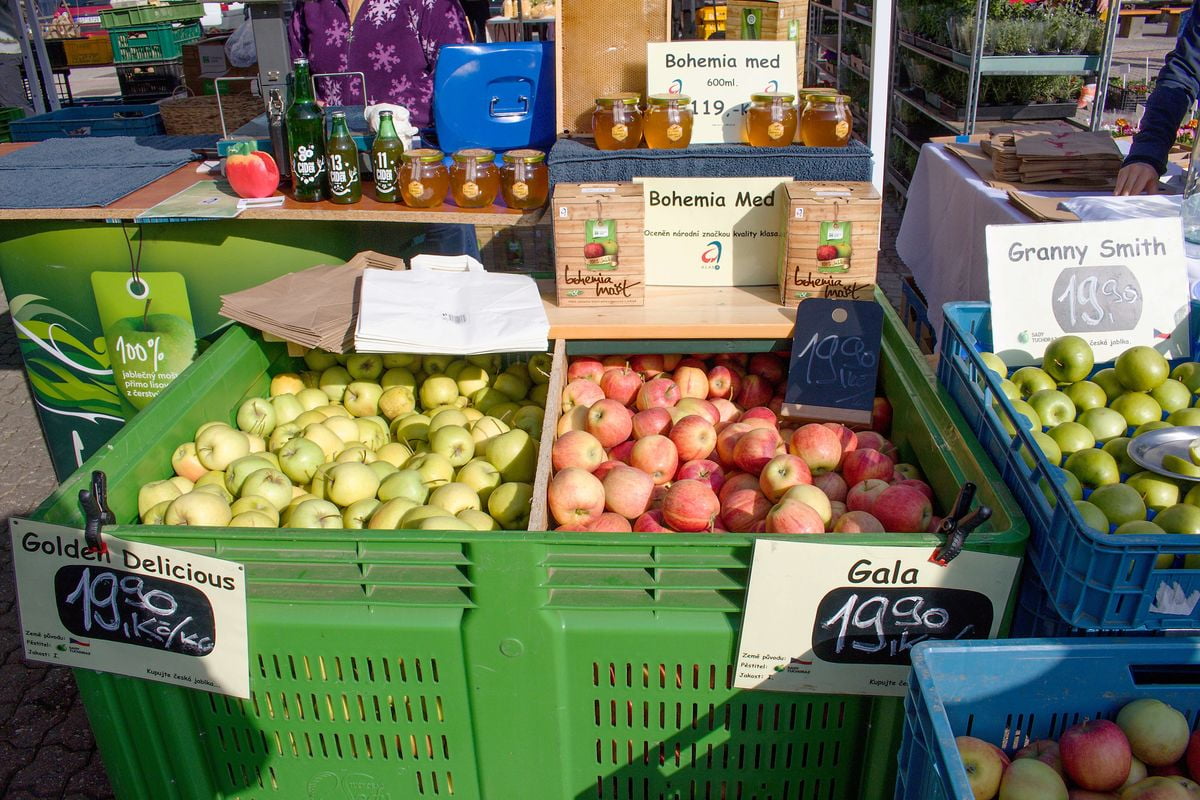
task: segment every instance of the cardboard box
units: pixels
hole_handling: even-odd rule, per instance
[[[725,22],[726,39],[731,40],[757,39],[761,40],[794,41],[797,47],[797,86],[803,85],[805,72],[805,51],[807,39],[808,0],[730,0],[727,4],[727,18]]]
[[[644,303],[645,263],[643,186],[631,183],[599,184],[560,184],[556,185],[552,202],[557,298],[559,306],[638,306]]]
[[[785,187],[787,206],[784,228],[786,240],[780,259],[779,280],[781,304],[791,307],[810,297],[824,297],[840,299],[872,299],[876,280],[882,199],[869,182],[828,183],[824,182],[792,182]]]

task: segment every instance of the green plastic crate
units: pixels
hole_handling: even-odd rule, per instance
[[[19,107],[0,107],[0,143],[12,142],[10,124],[11,120],[22,119],[26,116],[24,109]]]
[[[157,23],[198,20],[204,16],[203,3],[169,3],[164,5],[151,5],[105,10],[100,13],[102,27],[109,30],[120,28]]]
[[[202,37],[202,26],[198,20],[181,24],[172,22],[155,23],[109,30],[109,35],[113,52],[113,59],[116,64],[152,61],[167,61],[181,58],[183,45],[197,41]]]
[[[78,669],[77,680],[115,791],[122,798],[428,798],[595,800],[602,798],[797,798],[811,800],[891,797],[902,715],[901,699],[740,691],[730,687],[754,536],[697,534],[459,533],[178,528],[134,526],[138,486],[164,475],[170,450],[206,419],[228,419],[244,397],[266,394],[270,374],[292,366],[280,346],[263,344],[235,326],[45,502],[35,516],[47,522],[81,525],[76,497],[93,469],[105,470],[118,523],[113,535],[230,558],[247,566],[252,698],[248,701]],[[988,459],[964,429],[893,311],[885,309],[882,385],[894,404],[896,438],[906,457],[919,462],[945,507],[963,480],[974,480],[995,516],[967,540],[971,549],[1020,555],[1028,530]],[[936,536],[836,534],[825,539],[846,544],[907,544],[932,550]],[[774,349],[776,342],[723,342],[723,349]]]

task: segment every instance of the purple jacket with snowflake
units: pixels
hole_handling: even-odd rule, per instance
[[[469,42],[466,22],[458,0],[365,0],[352,24],[345,0],[300,0],[295,5],[289,28],[289,43],[293,57],[308,57],[313,73],[364,72],[368,104],[390,102],[408,107],[414,125],[421,127],[431,124],[432,78],[440,45]],[[317,97],[328,105],[364,105],[359,79],[353,78],[316,78]]]

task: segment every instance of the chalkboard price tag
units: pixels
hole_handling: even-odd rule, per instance
[[[903,696],[907,691],[911,649],[921,641],[994,638],[1019,567],[1019,558],[965,551],[944,567],[928,562],[929,548],[852,546],[760,539],[756,541],[740,641],[735,687],[784,691]]]
[[[11,528],[18,597],[26,655],[30,659],[121,674],[249,698],[249,681],[244,568],[239,564],[183,551],[118,539],[105,534],[106,553],[87,549],[82,531],[14,518]]]
[[[863,424],[870,423],[876,389],[882,327],[882,310],[876,302],[809,298],[797,307],[785,398],[780,414],[785,417]]]

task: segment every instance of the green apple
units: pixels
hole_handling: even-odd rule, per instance
[[[480,498],[481,503],[486,504],[491,494],[502,482],[502,477],[500,473],[490,462],[482,458],[475,458],[460,468],[456,474],[455,480],[472,488]]]
[[[501,355],[493,353],[489,354],[474,354],[466,356],[466,363],[480,367],[491,373],[497,373],[501,368],[502,364]]]
[[[196,353],[196,337],[191,322],[173,314],[144,314],[114,321],[105,332],[114,378],[121,392],[135,408],[142,409],[168,383],[190,364]],[[148,300],[146,306],[147,313],[151,304]]]
[[[533,491],[532,485],[525,482],[504,483],[490,494],[487,506],[488,512],[499,524],[503,530],[523,530],[527,528]]]
[[[1158,513],[1153,521],[1167,533],[1188,534],[1200,534],[1200,508],[1192,504],[1181,503],[1169,507]]]
[[[1047,433],[1056,443],[1063,454],[1069,457],[1073,453],[1088,449],[1093,449],[1097,441],[1092,433],[1085,425],[1074,421],[1062,423],[1050,429]]]
[[[363,444],[366,448],[373,452],[390,442],[390,435],[388,425],[382,418],[373,416],[355,418],[354,422],[358,430],[357,440]],[[371,461],[376,460],[372,457]]]
[[[381,482],[390,475],[398,471],[398,467],[390,462],[378,458],[367,465],[375,472]]]
[[[1181,382],[1193,393],[1200,392],[1200,363],[1191,361],[1177,364],[1170,374],[1170,378]]]
[[[318,387],[326,394],[329,401],[335,403],[341,402],[347,386],[354,380],[343,366],[337,365],[324,370],[321,375]]]
[[[1020,391],[1013,382],[1007,379],[1000,380],[1000,388],[1004,395],[1010,400],[1020,400]]]
[[[482,452],[488,441],[496,436],[511,430],[510,426],[497,418],[489,416],[484,416],[470,425],[469,428],[476,442],[477,450]]]
[[[1094,355],[1089,343],[1081,337],[1073,335],[1067,335],[1056,338],[1048,345],[1044,352],[1042,368],[1058,383],[1072,383],[1084,380],[1094,367]]]
[[[462,371],[472,365],[464,359],[457,358],[448,364],[442,374],[453,379],[457,380]]]
[[[1193,463],[1193,464],[1200,465],[1200,438],[1193,439],[1189,444],[1188,449],[1189,457]]]
[[[175,526],[193,526],[226,527],[232,518],[230,506],[226,499],[217,493],[204,491],[194,491],[174,498],[163,514],[163,524]]]
[[[426,409],[445,404],[452,404],[459,395],[457,383],[448,376],[439,374],[427,378],[419,389],[419,396],[422,407]]]
[[[393,368],[387,370],[381,377],[379,383],[385,390],[396,387],[400,387],[409,389],[411,393],[416,394],[418,383],[415,376],[409,369],[403,368]]]
[[[237,428],[245,432],[265,437],[274,430],[277,420],[275,408],[271,401],[265,398],[253,397],[244,401],[239,408],[236,417]]]
[[[303,356],[303,360],[310,370],[321,372],[331,367],[335,366],[338,362],[333,354],[324,350],[315,348],[307,351]]]
[[[1116,483],[1099,487],[1092,492],[1088,499],[1102,511],[1110,524],[1118,526],[1126,522],[1145,519],[1147,512],[1146,506],[1137,490],[1125,484]]]
[[[1144,470],[1133,474],[1124,482],[1136,490],[1148,508],[1157,512],[1180,502],[1180,488],[1178,483],[1168,477]]]
[[[454,515],[468,508],[478,510],[482,509],[480,497],[471,487],[459,482],[451,482],[433,489],[428,499],[428,504],[439,507]]]
[[[383,363],[384,369],[419,367],[420,361],[420,356],[402,353],[388,353],[382,355]]]
[[[1050,466],[1051,475],[1063,493],[1073,501],[1082,499],[1083,495],[1082,487],[1077,477],[1072,473],[1060,467]],[[1039,483],[1039,487],[1049,504],[1053,507],[1057,505],[1057,496],[1044,478]]]
[[[466,364],[456,377],[459,395],[469,397],[475,392],[490,385],[491,377],[485,369],[477,365]]]
[[[418,505],[411,500],[403,498],[395,498],[380,504],[370,518],[367,527],[371,529],[395,530],[401,527],[403,516]]]
[[[424,519],[442,516],[446,514],[445,510],[439,508],[431,505],[420,505],[412,508],[405,512],[401,518],[400,525],[403,529],[409,530],[416,529],[417,524]]]
[[[293,485],[284,473],[277,469],[260,469],[249,475],[242,484],[241,497],[259,497],[270,503],[276,511],[280,511],[288,506],[293,498]]]
[[[438,453],[429,452],[416,455],[406,464],[406,469],[414,469],[420,474],[423,484],[431,490],[452,481],[454,476],[454,468],[448,458]]]
[[[1188,491],[1184,499],[1185,503],[1199,507],[1200,507],[1200,484],[1194,484]]]
[[[1022,399],[1028,399],[1034,392],[1050,389],[1055,389],[1057,385],[1054,379],[1042,369],[1034,366],[1027,366],[1018,369],[1011,375],[1010,379],[1020,391]]]
[[[184,442],[173,452],[171,461],[173,470],[176,474],[194,481],[208,471],[200,462],[197,456],[195,442]]]
[[[455,468],[460,467],[464,465],[474,457],[476,445],[471,433],[464,427],[457,425],[446,425],[431,432],[430,441],[431,452],[440,454],[446,457]]]
[[[1088,429],[1097,442],[1106,442],[1112,439],[1124,436],[1128,430],[1128,426],[1124,417],[1116,411],[1110,408],[1091,408],[1081,413],[1076,421]]]
[[[330,501],[322,499],[309,499],[295,506],[287,518],[287,527],[296,528],[311,528],[340,529],[344,527],[342,510]]]
[[[1080,500],[1073,503],[1086,525],[1101,533],[1109,533],[1109,524],[1107,519],[1103,512],[1095,505],[1087,501]]]
[[[347,446],[336,455],[335,463],[348,463],[353,462],[368,465],[377,459],[374,452],[361,444],[352,444]]]
[[[334,465],[328,472],[326,491],[329,500],[343,508],[347,507],[361,500],[375,497],[381,483],[373,471],[363,463],[347,462]]]
[[[499,524],[488,514],[476,509],[466,509],[456,514],[457,518],[466,523],[474,530],[479,531],[493,531],[501,529]]]
[[[1084,488],[1093,488],[1106,485],[1120,482],[1120,474],[1118,466],[1113,456],[1094,446],[1071,453],[1066,459],[1065,468],[1077,477]]]
[[[261,513],[270,517],[273,521],[272,527],[278,527],[280,520],[280,512],[273,504],[263,497],[254,495],[248,495],[235,501],[231,506],[231,512],[235,517],[239,514],[250,511]],[[289,482],[289,505],[291,496],[290,489],[291,485]]]
[[[1001,379],[1005,379],[1008,373],[1007,365],[998,355],[992,352],[985,351],[979,353],[980,358],[988,369],[997,375]]]
[[[1113,456],[1121,473],[1127,475],[1137,472],[1142,468],[1128,456],[1128,447],[1131,441],[1130,437],[1119,437],[1108,440],[1103,446],[1103,450]]]
[[[522,379],[510,372],[498,374],[492,383],[492,388],[504,395],[510,401],[516,402],[525,399],[530,388],[530,382],[526,379]]]
[[[343,526],[347,529],[365,529],[371,517],[381,504],[379,500],[372,498],[366,498],[350,505],[343,510]]]
[[[165,500],[148,509],[144,515],[139,515],[140,520],[143,525],[163,525],[166,511],[174,500]]]
[[[325,454],[321,447],[313,441],[303,437],[296,437],[291,440],[279,451],[280,469],[291,481],[299,485],[306,484],[310,482],[318,467],[325,463]]]
[[[439,375],[445,372],[448,366],[458,358],[452,355],[436,354],[429,354],[422,357],[422,370],[429,376]]]
[[[1145,433],[1155,430],[1170,428],[1175,427],[1162,420],[1153,420],[1138,426],[1132,433],[1130,438],[1135,438]]]
[[[273,453],[278,453],[288,442],[297,437],[302,435],[302,430],[300,426],[292,422],[288,422],[276,426],[272,432],[268,440],[268,450]]]
[[[417,402],[412,389],[404,386],[393,386],[386,389],[379,398],[378,406],[380,413],[390,421],[408,413],[415,411]]]
[[[1200,426],[1200,408],[1192,407],[1193,408],[1180,409],[1170,414],[1166,421],[1173,426],[1184,427]]]
[[[177,475],[169,478],[167,480],[175,485],[179,489],[181,493],[186,493],[192,491],[194,488],[194,482],[189,479]]]
[[[514,429],[493,438],[487,442],[485,456],[492,465],[497,468],[506,482],[532,482],[535,475],[537,459],[537,445],[526,431],[519,429]]]
[[[231,428],[226,425],[220,425],[209,427],[198,433],[195,441],[197,458],[207,470],[223,470],[234,461],[250,453],[250,442],[245,433]]]
[[[377,415],[380,411],[380,402],[383,392],[382,387],[376,383],[364,381],[353,381],[345,389],[342,401],[343,407],[355,417],[365,417]]]
[[[1062,390],[1072,401],[1079,412],[1093,408],[1106,407],[1109,402],[1102,388],[1093,381],[1083,380],[1074,383]]]
[[[1076,409],[1074,404],[1064,392],[1052,389],[1044,389],[1033,393],[1027,401],[1037,414],[1042,427],[1051,428],[1065,422],[1074,421],[1076,416]]]
[[[1163,469],[1192,478],[1200,478],[1200,467],[1195,464],[1189,459],[1185,459],[1179,456],[1173,454],[1169,454],[1162,457],[1162,465]]]
[[[470,524],[455,517],[443,515],[439,516],[424,518],[418,521],[415,526],[415,530],[436,531],[473,531],[474,529]]]
[[[345,366],[350,375],[357,381],[369,382],[378,381],[384,370],[382,355],[372,354],[353,354],[347,358]]]
[[[315,497],[319,499],[326,500],[330,499],[328,495],[329,475],[330,470],[335,466],[335,462],[327,462],[320,465],[315,471],[312,478],[304,488]]]
[[[1031,432],[1033,440],[1048,463],[1055,466],[1061,464],[1063,456],[1062,452],[1056,441],[1046,433],[1039,430]],[[1022,455],[1027,465],[1032,467],[1035,461],[1033,454],[1023,450]]]
[[[259,455],[248,455],[231,462],[226,468],[226,478],[225,485],[227,490],[235,496],[240,494],[243,483],[250,474],[260,469],[269,469],[275,467],[275,464]]]
[[[172,501],[184,493],[176,484],[169,480],[159,480],[145,484],[139,488],[137,502],[139,517],[144,521],[150,509],[165,501]]]
[[[1089,380],[1097,384],[1105,394],[1109,403],[1126,390],[1117,375],[1116,370],[1110,367],[1100,370],[1091,376]]]
[[[508,396],[492,387],[487,387],[476,392],[470,398],[471,405],[478,409],[486,415],[490,413],[490,409],[500,404],[509,402]]]
[[[1140,345],[1129,348],[1119,355],[1114,364],[1118,379],[1125,388],[1131,391],[1148,392],[1158,387],[1168,378],[1170,370],[1167,360],[1158,351],[1148,346]]]
[[[509,365],[504,371],[518,378],[528,386],[532,386],[532,382],[528,368],[527,363],[523,361],[518,361]]]
[[[548,384],[552,370],[552,356],[548,353],[538,353],[531,357],[527,365],[528,370],[531,381],[536,385],[543,385]]]
[[[1132,520],[1117,527],[1113,533],[1122,535],[1131,534],[1141,534],[1145,535],[1164,534],[1165,530],[1154,522],[1149,520]],[[1156,568],[1168,568],[1173,561],[1173,555],[1164,555],[1156,559]]]
[[[394,440],[406,444],[411,448],[414,442],[421,441],[428,441],[430,418],[422,414],[409,414],[398,418],[391,423],[391,434]]]
[[[235,499],[222,484],[214,483],[209,483],[205,484],[197,483],[192,491],[197,492],[208,492],[216,495],[222,498],[227,504],[231,504]]]
[[[434,433],[440,428],[450,426],[457,427],[461,427],[465,430],[469,426],[469,421],[463,411],[457,408],[446,408],[437,411],[427,413],[430,417],[429,432],[431,442]]]
[[[1133,391],[1128,391],[1111,402],[1109,407],[1123,416],[1129,426],[1136,427],[1147,422],[1162,420],[1162,409],[1158,404],[1148,393]]]
[[[312,441],[320,447],[324,455],[324,461],[333,461],[338,453],[345,447],[345,442],[330,428],[323,423],[313,423],[305,427],[302,438]]]
[[[506,402],[491,407],[489,413],[507,424],[512,425],[515,418],[516,413],[520,410],[520,406],[515,402]]]
[[[530,391],[527,399],[540,407],[545,408],[547,403],[549,386],[548,384],[541,384],[535,383]]]
[[[303,390],[296,395],[297,402],[299,402],[303,412],[315,411],[316,409],[327,405],[330,401],[328,395],[320,389],[310,387]]]
[[[534,439],[540,439],[544,420],[544,408],[531,404],[522,406],[513,416],[512,422],[514,427],[522,429],[529,433]]]
[[[377,498],[385,502],[398,498],[410,500],[417,504],[425,504],[431,490],[425,485],[423,477],[416,469],[401,469],[389,475],[381,481],[377,494]]]
[[[1186,408],[1191,405],[1192,393],[1188,386],[1179,381],[1169,378],[1149,393],[1166,413],[1170,413],[1182,408]]]
[[[1009,400],[1016,414],[1016,422],[1024,424],[1027,431],[1032,431],[1041,429],[1040,419],[1036,411],[1025,400],[1014,399]],[[1016,435],[1016,430],[1011,419],[1006,415],[1001,414],[1001,424],[1010,435]]]
[[[376,454],[377,460],[386,461],[399,469],[404,467],[413,454],[412,450],[405,444],[401,442],[391,442],[376,450]]]

